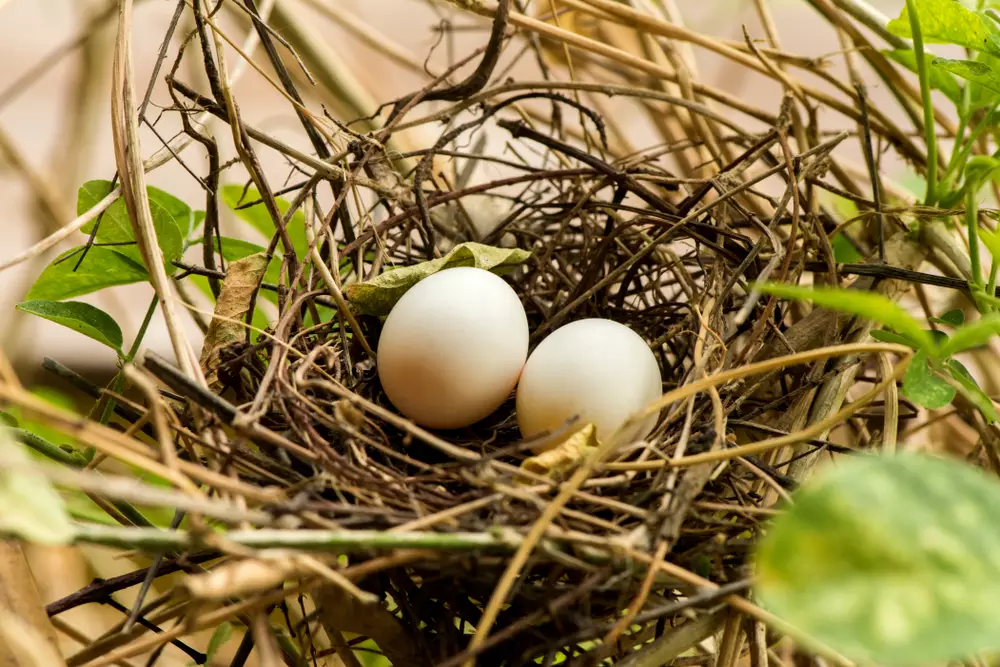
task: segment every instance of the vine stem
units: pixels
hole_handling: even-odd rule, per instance
[[[925,197],[925,205],[930,206],[934,204],[936,197],[937,163],[937,142],[933,104],[931,97],[929,74],[924,57],[924,46],[920,24],[916,9],[915,0],[906,0],[906,6],[910,24],[921,92],[924,120],[925,141],[927,146],[927,187]]]

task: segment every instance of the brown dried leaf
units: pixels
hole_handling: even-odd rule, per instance
[[[555,447],[525,460],[521,466],[523,470],[554,479],[561,479],[574,469],[587,456],[596,450],[601,445],[596,436],[596,427],[592,424],[588,424]],[[518,481],[524,483],[532,483],[527,477]]]
[[[200,363],[212,391],[218,391],[221,387],[216,370],[221,352],[225,348],[241,343],[245,339],[246,331],[243,319],[250,307],[252,297],[268,266],[268,259],[265,253],[258,253],[230,263],[224,280],[211,323],[204,342],[200,358]]]

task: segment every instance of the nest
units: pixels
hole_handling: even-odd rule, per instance
[[[375,117],[352,123],[299,113],[313,150],[306,157],[245,123],[221,98],[183,83],[176,67],[166,81],[181,118],[210,113],[237,129],[240,161],[250,173],[239,206],[270,207],[281,192],[290,200],[282,221],[303,210],[315,234],[308,254],[285,253],[277,285],[258,278],[246,297],[250,306],[269,288],[276,293],[277,314],[267,332],[215,339],[202,357],[210,385],[151,353],[143,365],[165,388],[158,405],[143,397],[125,418],[146,415],[146,433],[178,438],[181,460],[214,473],[198,480],[212,486],[228,474],[236,484],[217,493],[240,500],[245,510],[231,535],[190,527],[172,546],[184,547],[130,579],[130,585],[183,568],[194,572],[163,610],[141,609],[151,625],[184,615],[192,631],[235,617],[247,623],[245,645],[267,655],[314,659],[336,653],[349,666],[361,655],[382,653],[394,665],[663,664],[676,658],[680,664],[734,664],[741,654],[742,621],[753,614],[748,555],[763,522],[823,454],[841,450],[826,435],[848,418],[824,425],[854,386],[880,378],[875,363],[834,354],[787,362],[786,356],[864,339],[870,325],[757,293],[751,286],[758,280],[842,282],[861,272],[860,286],[891,292],[901,287],[866,264],[838,265],[829,241],[845,219],[822,197],[831,192],[865,211],[876,211],[865,170],[852,176],[833,156],[846,139],[872,147],[870,135],[822,131],[812,110],[825,103],[912,159],[911,139],[879,114],[874,123],[853,87],[816,95],[774,68],[805,60],[748,42],[735,60],[786,81],[788,93],[765,112],[701,84],[692,91],[659,84],[677,80],[676,69],[634,56],[598,29],[638,33],[607,16],[576,33],[517,13],[503,0],[497,6],[471,4],[491,17],[491,35],[481,47],[414,93],[392,101]],[[525,471],[531,451],[517,431],[513,398],[483,422],[454,432],[427,432],[398,415],[381,390],[369,348],[376,349],[382,320],[343,301],[343,286],[439,257],[465,241],[531,251],[531,257],[506,277],[526,308],[533,345],[565,323],[594,316],[624,323],[646,340],[660,363],[667,399],[654,432],[641,442],[621,443],[596,461],[582,457],[555,471]],[[512,41],[528,46],[547,69],[564,57],[559,38],[573,46],[581,81],[503,80],[500,55]],[[849,236],[859,254],[901,264],[908,255],[901,224],[890,216],[863,215]],[[305,178],[278,193],[253,154],[263,144],[292,156]],[[860,447],[876,439],[883,413],[856,401],[848,435]],[[617,114],[645,113],[663,140],[630,149]],[[86,649],[106,661],[139,654],[153,644],[112,636]],[[266,30],[259,33],[283,89],[297,92],[302,73],[274,53],[278,38]],[[181,263],[184,273],[208,276],[222,292],[234,285],[234,265],[207,252],[218,265]],[[432,131],[434,139],[415,151],[401,148],[402,127]],[[763,656],[776,638],[749,626],[749,650]],[[103,599],[115,589],[104,582],[75,600]],[[245,308],[217,316],[209,328],[245,318]],[[211,43],[201,18],[188,43]],[[758,453],[730,454],[732,446],[764,442]],[[281,229],[270,244],[276,258],[289,243]],[[323,133],[349,142],[338,155]],[[215,62],[209,46],[189,57]],[[92,541],[125,544],[94,532]],[[605,38],[623,49],[599,50]],[[214,86],[226,75],[208,68]],[[197,574],[199,562],[221,563]]]

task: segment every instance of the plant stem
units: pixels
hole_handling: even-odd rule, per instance
[[[395,549],[496,550],[502,552],[512,551],[521,541],[520,534],[496,532],[467,533],[403,532],[332,530],[283,530],[259,529],[224,533],[226,540],[238,545],[251,548],[266,548],[279,547],[306,550],[339,550]],[[188,532],[149,528],[122,528],[91,524],[78,524],[73,542],[77,544],[92,544],[150,551],[182,550],[192,548],[197,542]]]
[[[927,186],[924,205],[933,206],[936,200],[937,158],[938,151],[933,105],[931,98],[929,75],[924,57],[924,47],[920,25],[914,0],[905,0],[910,23],[920,85],[923,109],[925,141],[927,146],[927,169],[926,174]]]
[[[154,295],[149,306],[135,338],[130,349],[124,359],[128,362],[133,360],[146,333],[158,304],[158,297]]]
[[[979,252],[978,227],[978,208],[976,188],[967,186],[965,206],[966,210],[966,222],[968,231],[971,272],[971,283],[974,288],[982,288],[983,284]]]
[[[142,341],[147,332],[158,303],[158,297],[154,295],[134,340],[129,350],[121,360],[125,363],[131,362],[137,354]],[[106,425],[114,411],[116,404],[116,399],[112,396],[107,396],[98,422]],[[119,370],[114,379],[111,391],[115,394],[121,394],[124,388],[125,381],[124,374]]]

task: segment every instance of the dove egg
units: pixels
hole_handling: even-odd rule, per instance
[[[659,366],[653,353],[642,338],[626,326],[607,319],[584,319],[559,328],[542,341],[529,357],[522,372],[516,395],[517,422],[522,436],[528,437],[557,429],[575,415],[581,424],[595,424],[597,438],[607,439],[631,416],[662,395],[662,386]],[[628,440],[638,440],[649,434],[655,425],[657,416],[653,415],[625,433]]]
[[[416,423],[429,428],[450,429],[467,426],[488,416],[504,402],[516,385],[527,355],[529,331],[525,311],[513,289],[498,276],[479,268],[452,268],[429,276],[408,290],[392,309],[385,322],[377,348],[377,367],[382,386],[391,403],[404,415]]]

